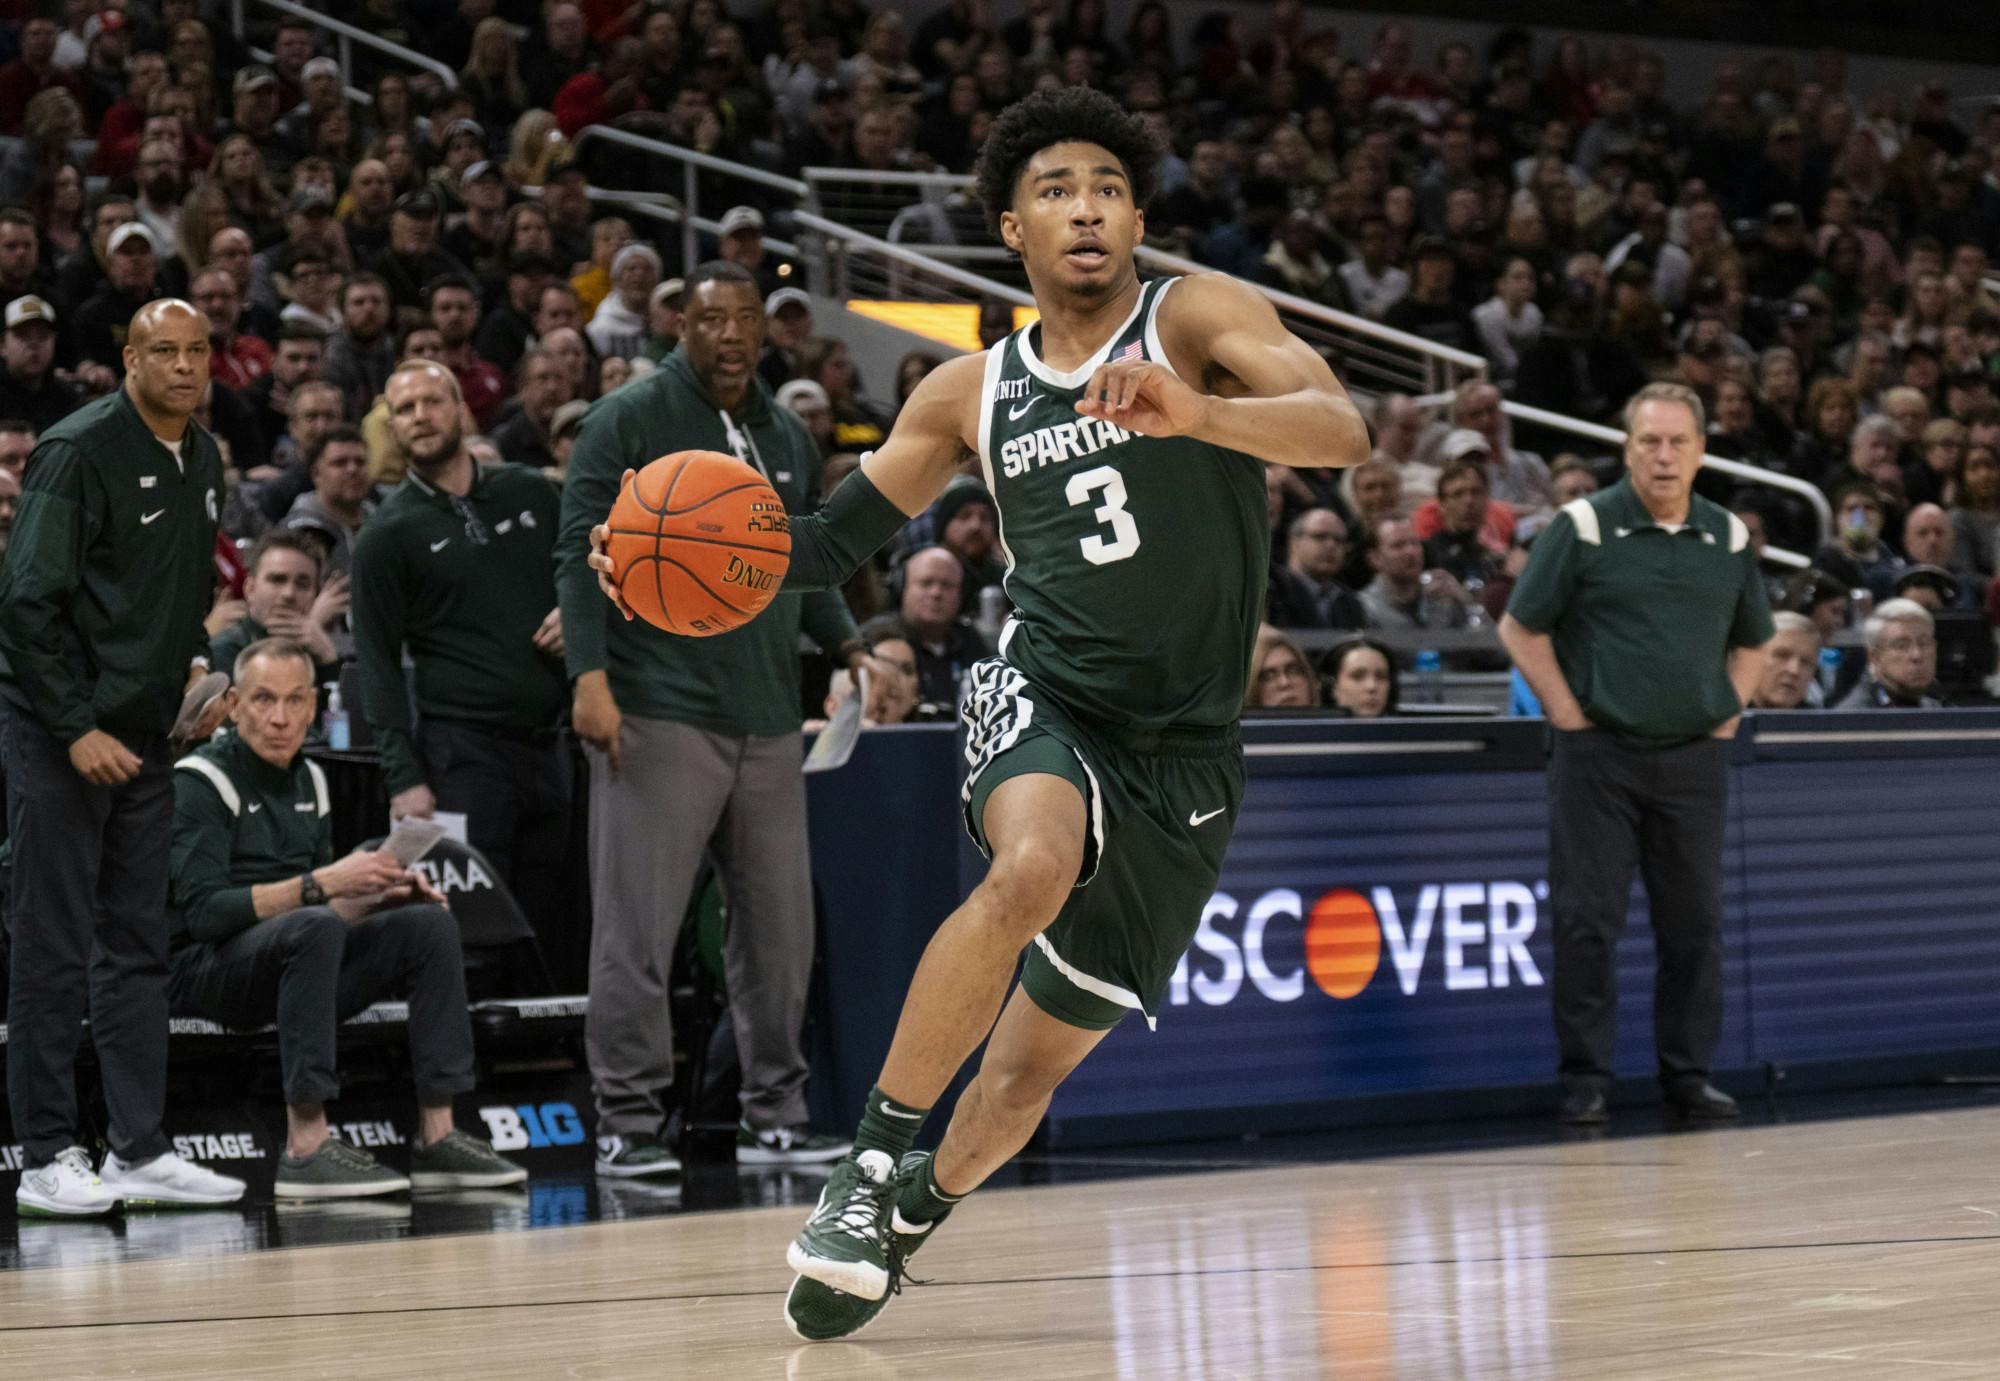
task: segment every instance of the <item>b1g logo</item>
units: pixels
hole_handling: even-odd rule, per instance
[[[486,1124],[493,1149],[501,1152],[581,1144],[585,1139],[584,1125],[573,1104],[565,1101],[511,1106],[486,1106],[478,1110]]]
[[[1215,893],[1205,909],[1190,950],[1183,956],[1170,981],[1169,1004],[1223,1006],[1235,1001],[1247,985],[1270,1002],[1289,1003],[1305,995],[1308,978],[1324,995],[1344,1001],[1362,992],[1377,975],[1385,947],[1403,995],[1416,994],[1434,935],[1439,936],[1445,989],[1457,991],[1507,987],[1517,978],[1523,986],[1541,986],[1544,980],[1526,945],[1538,925],[1538,904],[1547,897],[1547,883],[1504,882],[1425,884],[1407,915],[1389,887],[1373,887],[1367,895],[1345,888],[1328,891],[1308,906],[1297,891],[1284,888],[1264,892],[1246,907],[1228,893]],[[1274,967],[1266,949],[1273,941],[1282,952],[1300,954],[1297,964]],[[1288,937],[1302,930],[1302,944]]]

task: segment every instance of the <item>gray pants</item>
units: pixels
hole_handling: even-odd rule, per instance
[[[624,717],[619,776],[611,776],[604,755],[591,749],[589,847],[594,906],[586,1042],[601,1133],[654,1136],[664,1121],[663,1096],[673,1077],[668,981],[676,941],[706,849],[714,851],[730,904],[724,950],[725,978],[741,1065],[743,1119],[758,1131],[805,1122],[807,1065],[800,1042],[815,940],[800,736],[730,737],[672,722]]]

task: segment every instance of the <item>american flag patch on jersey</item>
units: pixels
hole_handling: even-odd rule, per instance
[[[1140,340],[1135,340],[1129,344],[1112,359],[1114,363],[1141,358],[1144,343]]]

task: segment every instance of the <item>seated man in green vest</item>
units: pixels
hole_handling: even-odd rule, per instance
[[[498,1156],[488,1143],[454,1128],[452,1097],[474,1088],[474,1058],[458,929],[439,892],[387,852],[357,852],[333,861],[327,785],[320,768],[299,752],[315,710],[312,656],[300,643],[268,638],[250,645],[236,657],[230,713],[235,733],[219,736],[176,764],[169,917],[171,1010],[244,1029],[277,1023],[289,1139],[275,1178],[279,1198],[345,1198],[418,1189],[490,1188],[523,1182],[528,1172]],[[324,1104],[340,1091],[334,1065],[338,1024],[376,1001],[406,995],[420,1127],[407,1178],[329,1135]]]
[[[209,657],[212,668],[227,672],[245,647],[264,638],[279,637],[300,642],[313,657],[315,685],[338,681],[341,662],[352,656],[352,639],[344,630],[350,602],[347,575],[336,574],[322,582],[321,549],[314,535],[285,527],[267,532],[252,545],[246,557],[245,616],[210,638]]]

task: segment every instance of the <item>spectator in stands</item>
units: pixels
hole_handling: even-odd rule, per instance
[[[978,612],[981,591],[1000,584],[1004,569],[998,557],[998,509],[990,493],[977,481],[956,480],[931,508],[936,542],[959,558],[963,569],[962,612],[970,616]]]
[[[451,368],[477,425],[483,430],[493,426],[511,389],[503,372],[479,356],[471,338],[479,320],[479,299],[475,283],[465,276],[450,276],[434,280],[426,289],[430,320],[440,334],[441,359]]]
[[[245,557],[244,615],[208,639],[207,656],[215,669],[231,675],[238,657],[246,648],[266,638],[278,637],[305,648],[315,663],[314,685],[338,681],[344,653],[336,633],[343,625],[350,607],[349,582],[346,573],[324,573],[322,554],[314,537],[280,528],[261,535]]]
[[[1273,560],[1268,578],[1265,621],[1281,629],[1361,629],[1367,618],[1355,593],[1340,580],[1347,561],[1347,524],[1332,508],[1313,507],[1300,512],[1289,524],[1283,560]]]
[[[1935,503],[1923,503],[1912,508],[1904,520],[1902,544],[1911,569],[1927,566],[1947,571],[1961,588],[1946,602],[1948,607],[1977,608],[1975,590],[1982,582],[1967,553],[1958,551],[1950,516]],[[1903,581],[1910,572],[1906,570],[1891,590],[1901,595]]]
[[[486,312],[473,339],[478,356],[505,372],[512,372],[535,335],[535,313],[544,291],[555,285],[557,267],[553,259],[542,253],[531,252],[510,258],[504,273],[504,299]]]
[[[0,336],[0,416],[22,419],[39,434],[76,409],[83,401],[82,391],[74,384],[61,378],[53,366],[57,342],[56,312],[40,297],[30,295],[13,298],[4,309],[4,336]]]
[[[321,543],[321,565],[330,586],[335,578],[344,581],[352,569],[352,545],[364,523],[375,510],[369,473],[367,445],[360,430],[343,424],[319,436],[305,455],[312,489],[296,498],[284,520],[286,529],[305,532]]]
[[[1188,159],[1188,177],[1181,185],[1157,198],[1148,215],[1148,233],[1166,238],[1181,254],[1191,252],[1218,226],[1232,218],[1233,201],[1229,194],[1229,167],[1227,145],[1218,139],[1202,139],[1195,141]],[[1341,270],[1352,298],[1354,286],[1345,266]],[[1372,307],[1364,308],[1356,297],[1356,309],[1379,315]],[[1383,267],[1379,253],[1376,261],[1378,273]]]
[[[1907,598],[1891,598],[1881,603],[1863,627],[1867,645],[1867,670],[1859,682],[1833,708],[1844,710],[1902,708],[1942,708],[1947,702],[1936,683],[1937,649],[1934,618],[1928,608]]]
[[[1347,310],[1350,306],[1344,284],[1333,263],[1320,250],[1320,237],[1312,211],[1296,208],[1285,216],[1271,245],[1262,258],[1262,281],[1282,291],[1341,310]]]
[[[1409,292],[1409,276],[1393,262],[1388,221],[1379,215],[1368,215],[1361,220],[1355,243],[1355,254],[1342,265],[1339,271],[1346,293],[1356,312],[1378,320]]]
[[[601,403],[579,439],[563,491],[559,559],[569,669],[576,678],[574,724],[590,751],[594,926],[587,1045],[599,1111],[597,1169],[611,1178],[676,1173],[680,1165],[660,1139],[673,1064],[661,953],[670,952],[707,847],[719,854],[735,907],[725,941],[731,1011],[744,1069],[738,1160],[754,1163],[824,1162],[846,1155],[848,1143],[809,1132],[804,1091],[807,1069],[800,1043],[812,957],[812,914],[800,758],[797,647],[802,628],[851,674],[868,655],[838,595],[830,591],[777,602],[726,641],[667,639],[645,625],[614,618],[586,561],[588,529],[603,520],[625,469],[677,448],[754,451],[791,507],[818,502],[819,459],[797,418],[777,406],[753,370],[763,337],[762,294],[741,266],[711,261],[690,274],[683,344],[658,370]]]
[[[157,242],[165,247],[178,243],[182,200],[184,192],[180,153],[176,142],[155,139],[140,148],[135,169],[135,182],[139,195],[134,207],[139,220],[153,231]]]
[[[1457,629],[1466,624],[1468,603],[1463,587],[1445,572],[1424,570],[1424,546],[1413,525],[1406,519],[1391,517],[1377,520],[1367,558],[1375,577],[1359,592],[1370,630]],[[1413,662],[1413,652],[1406,651],[1400,659],[1407,665]]]
[[[800,418],[823,458],[830,460],[835,453],[833,446],[834,425],[830,404],[822,388],[809,380],[795,379],[777,388],[776,399],[778,405],[789,409]]]
[[[519,61],[526,106],[548,109],[552,107],[556,93],[573,77],[590,70],[594,56],[582,8],[569,0],[560,0],[544,10],[541,42],[529,44]]]
[[[1928,564],[1911,564],[1899,577],[1893,589],[1894,598],[1913,601],[1935,615],[1948,611],[1978,612],[1976,592],[1962,583],[1949,571],[1942,567]]]
[[[373,273],[358,273],[346,280],[340,294],[341,326],[328,340],[323,367],[324,379],[341,393],[344,413],[351,418],[363,415],[382,391],[396,360],[391,297],[385,279]]]
[[[224,478],[214,439],[189,422],[207,375],[207,326],[191,307],[170,301],[150,305],[129,324],[125,386],[49,429],[34,450],[0,582],[0,711],[12,858],[7,1090],[13,1134],[24,1146],[17,1206],[62,1215],[107,1214],[124,1198],[215,1204],[236,1203],[246,1186],[177,1157],[161,1129],[166,1078],[167,837],[172,814],[168,734],[180,696],[207,672],[203,619],[211,604],[215,524]],[[81,1142],[74,1065],[87,1008],[108,1110],[111,1153],[96,1175]],[[155,502],[164,521],[142,522],[144,505]],[[85,535],[124,533],[116,544]]]
[[[1311,708],[1322,704],[1322,687],[1307,658],[1296,642],[1277,628],[1261,625],[1253,649],[1244,705],[1251,709]]]
[[[1972,567],[1981,576],[1991,580],[2000,561],[2000,453],[1990,446],[1967,444],[1956,502],[1950,510],[1955,547],[1966,555]]]
[[[767,343],[759,365],[759,373],[769,387],[777,391],[799,374],[801,348],[812,335],[813,319],[811,298],[800,288],[781,288],[768,295],[765,303],[769,327]]]
[[[83,92],[75,71],[54,64],[58,29],[50,19],[31,15],[21,26],[19,55],[0,69],[0,136],[19,136],[24,133],[26,113],[31,100],[41,92],[52,89],[63,90],[80,103]]]
[[[657,366],[679,346],[685,280],[675,276],[660,283],[651,293],[648,320],[650,334],[641,355]],[[786,335],[801,344],[811,333],[810,299],[806,299],[802,326],[797,313],[785,313],[784,289],[772,299],[777,300],[776,313],[787,316],[786,323],[776,328],[776,334]],[[790,291],[803,298],[805,294],[795,289]]]
[[[507,179],[498,163],[483,159],[471,163],[461,176],[458,189],[464,207],[436,242],[438,251],[456,260],[477,279],[489,279],[496,273],[506,248],[508,188]]]
[[[862,716],[863,728],[917,721],[932,722],[957,718],[955,705],[919,700],[916,653],[907,640],[897,636],[880,636],[869,646],[874,667],[869,677],[869,692]],[[855,692],[855,682],[846,676],[834,676],[824,703],[824,714],[830,719]],[[824,729],[826,720],[807,722],[807,730]]]
[[[1485,440],[1492,496],[1520,513],[1546,511],[1553,507],[1553,491],[1547,467],[1539,455],[1512,446],[1512,426],[1504,411],[1501,389],[1480,379],[1460,385],[1454,401],[1454,427],[1475,431]]]
[[[1330,651],[1325,662],[1325,676],[1330,688],[1330,704],[1353,718],[1364,719],[1394,715],[1398,710],[1400,690],[1398,670],[1392,650],[1377,639],[1363,635],[1342,641]]]
[[[1892,598],[1892,585],[1907,564],[1882,538],[1889,506],[1881,489],[1869,480],[1857,479],[1842,485],[1833,495],[1835,542],[1819,550],[1814,557],[1814,565],[1848,581],[1850,588],[1866,587],[1878,602]]]
[[[439,277],[467,275],[468,267],[438,246],[439,202],[435,193],[427,189],[403,195],[396,201],[391,219],[389,248],[376,259],[375,271],[393,306],[393,316],[383,324],[385,328],[405,329],[426,319],[424,288]]]
[[[121,375],[125,367],[124,349],[128,324],[140,308],[155,296],[158,276],[157,248],[150,231],[135,221],[119,225],[107,238],[107,278],[103,287],[83,303],[73,316],[78,349],[84,357]]]
[[[275,443],[268,464],[246,468],[246,477],[266,481],[259,497],[259,507],[269,521],[276,521],[309,485],[304,457],[319,436],[342,423],[344,416],[341,390],[322,379],[303,382],[292,388],[285,432]]]
[[[1555,1024],[1560,1054],[1561,1121],[1585,1125],[1606,1122],[1615,1037],[1615,944],[1623,924],[1635,863],[1642,857],[1658,947],[1655,1024],[1659,1077],[1669,1106],[1692,1119],[1738,1116],[1737,1104],[1709,1082],[1722,1002],[1721,875],[1727,744],[1762,676],[1763,648],[1774,632],[1761,579],[1742,524],[1692,493],[1707,428],[1698,396],[1681,385],[1661,383],[1635,394],[1626,414],[1628,480],[1558,515],[1539,538],[1501,624],[1501,637],[1557,733],[1550,771],[1550,885],[1556,912]],[[1633,648],[1654,643],[1703,651],[1699,657],[1638,656]]]
[[[574,328],[564,327],[546,331],[540,338],[539,347],[557,361],[567,386],[567,397],[594,398],[600,395],[599,381],[596,377],[596,362],[592,357],[581,333]],[[560,300],[554,293],[547,299],[552,302]]]
[[[834,414],[836,426],[835,449],[862,451],[879,445],[886,435],[887,418],[878,407],[862,395],[860,383],[844,342],[830,338],[817,337],[807,340],[800,348],[800,377],[816,382],[825,390]]]
[[[370,265],[388,247],[393,203],[397,194],[387,164],[376,158],[366,158],[355,163],[349,174],[346,192],[336,207],[336,212],[351,255],[357,265]]]
[[[1851,384],[1844,379],[1830,376],[1816,379],[1806,394],[1803,424],[1792,449],[1789,472],[1818,484],[1836,477],[1845,467],[1858,416],[1858,403]]]
[[[1216,227],[1202,243],[1200,258],[1220,270],[1254,282],[1267,281],[1263,262],[1290,207],[1288,188],[1279,178],[1255,173],[1243,179],[1239,189],[1240,209],[1235,217]]]
[[[1687,251],[1668,239],[1668,210],[1657,203],[1647,207],[1638,219],[1637,228],[1610,249],[1603,260],[1606,272],[1614,275],[1627,260],[1646,266],[1650,273],[1647,283],[1653,300],[1670,312],[1677,312],[1685,300],[1694,275],[1692,261]]]
[[[442,364],[407,361],[392,375],[387,393],[390,427],[411,476],[367,521],[354,548],[354,630],[364,712],[380,746],[392,818],[428,817],[438,810],[466,813],[468,841],[497,866],[538,933],[555,974],[566,984],[578,980],[567,866],[572,777],[570,748],[558,732],[567,690],[562,668],[563,626],[554,595],[552,556],[558,525],[558,490],[544,475],[514,466],[476,467],[466,447],[455,378]],[[418,727],[412,731],[405,653],[414,669]]]
[[[719,258],[739,264],[751,273],[767,298],[795,278],[793,267],[769,254],[764,237],[764,216],[753,206],[735,206],[726,211],[719,225]]]
[[[1437,500],[1437,531],[1424,541],[1425,568],[1444,572],[1456,579],[1472,599],[1485,599],[1484,590],[1507,583],[1505,561],[1512,543],[1511,526],[1504,545],[1494,541],[1486,526],[1491,507],[1486,470],[1475,454],[1447,462],[1439,483]]]
[[[274,357],[270,345],[260,338],[237,330],[242,307],[234,279],[225,271],[213,268],[196,275],[192,285],[192,298],[209,322],[211,346],[211,376],[223,386],[239,392],[250,388],[270,367]]]
[[[1521,355],[1538,341],[1544,323],[1541,311],[1533,300],[1537,289],[1536,269],[1529,259],[1516,256],[1507,259],[1494,283],[1494,296],[1473,311],[1473,321],[1480,338],[1480,347],[1491,365],[1490,376],[1503,391],[1513,385]]]
[[[538,469],[553,466],[555,459],[550,449],[550,430],[557,409],[576,394],[560,360],[547,348],[535,347],[524,353],[516,370],[519,407],[512,417],[491,432],[491,439],[508,463]]]
[[[1481,432],[1461,427],[1448,431],[1438,449],[1438,458],[1445,469],[1468,462],[1478,465],[1486,477],[1484,512],[1479,524],[1482,541],[1497,554],[1504,555],[1511,544],[1519,516],[1510,504],[1491,497],[1493,467],[1491,444]],[[1443,516],[1441,507],[1443,476],[1441,471],[1438,480],[1438,496],[1424,501],[1415,511],[1413,519],[1420,537],[1427,541],[1443,529]]]
[[[962,611],[963,570],[954,552],[934,545],[914,553],[899,572],[902,586],[898,609],[876,616],[860,628],[861,636],[873,646],[887,636],[905,639],[914,652],[917,700],[955,712],[960,699],[960,688],[967,669],[994,651]]]
[[[340,1198],[424,1189],[491,1188],[525,1181],[528,1173],[453,1124],[452,1098],[475,1087],[473,1046],[458,931],[440,892],[385,850],[333,858],[329,792],[323,772],[299,751],[316,715],[310,655],[297,643],[269,639],[244,650],[230,709],[236,733],[213,740],[177,765],[173,786],[171,992],[173,1009],[245,1030],[277,1022],[287,1114],[287,1143],[275,1176],[279,1198]],[[407,1178],[329,1134],[324,1104],[340,1092],[335,1055],[338,1025],[376,1000],[405,995],[420,1121]]]
[[[584,332],[599,359],[614,357],[629,359],[641,353],[651,334],[649,320],[651,296],[660,279],[662,269],[660,255],[649,245],[633,241],[619,249],[611,264],[612,291],[597,308]]]
[[[1768,645],[1760,683],[1749,704],[1749,709],[1788,710],[1824,707],[1823,689],[1817,678],[1819,667],[1820,631],[1811,618],[1803,614],[1781,610],[1772,615],[1776,632]]]
[[[1382,319],[1390,327],[1423,337],[1435,343],[1470,352],[1476,350],[1477,342],[1470,321],[1454,295],[1456,261],[1449,243],[1438,236],[1421,236],[1412,251],[1413,275],[1411,291],[1387,308]]]

